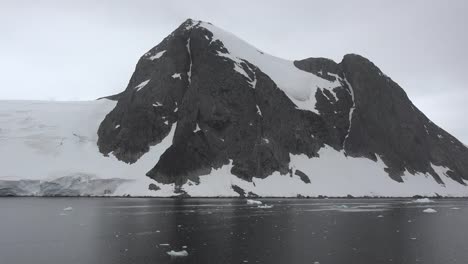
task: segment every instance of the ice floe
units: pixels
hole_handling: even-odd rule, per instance
[[[257,200],[248,199],[247,202],[248,205],[262,205],[262,202]]]
[[[188,252],[186,250],[176,251],[172,250],[166,253],[172,257],[184,257],[188,256]]]
[[[436,210],[431,208],[428,208],[422,211],[425,213],[436,213],[437,211]]]

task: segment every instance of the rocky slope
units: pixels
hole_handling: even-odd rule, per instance
[[[319,159],[319,150],[327,146],[348,156],[366,158],[376,162],[380,158],[385,165],[384,171],[395,181],[402,182],[405,173],[430,175],[441,185],[448,176],[462,185],[468,178],[468,150],[462,143],[433,123],[413,105],[401,87],[380,71],[378,67],[362,56],[348,53],[339,64],[325,58],[312,58],[291,62],[268,55],[209,23],[188,20],[140,59],[126,90],[118,96],[117,106],[106,117],[99,128],[99,148],[102,153],[115,155],[119,160],[130,163],[135,162],[154,145],[166,137],[172,125],[177,125],[172,144],[146,175],[161,183],[174,183],[180,187],[189,181],[197,183],[200,176],[209,174],[214,170],[232,163],[230,173],[247,181],[257,178],[265,178],[275,172],[285,175],[297,175],[307,184],[312,176],[292,168],[290,155],[304,154],[311,159]],[[447,176],[435,171],[437,167],[445,167]]]

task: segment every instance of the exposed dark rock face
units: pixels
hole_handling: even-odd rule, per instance
[[[348,82],[344,85],[353,90],[354,100],[354,109],[351,116],[351,127],[343,145],[346,154],[356,157],[365,157],[375,161],[379,155],[385,163],[390,177],[397,181],[402,181],[401,177],[406,169],[411,173],[421,172],[431,174],[438,182],[442,181],[432,168],[431,164],[450,168],[449,175],[458,182],[463,183],[461,179],[468,179],[468,149],[455,138],[433,123],[413,105],[402,88],[383,73],[372,62],[361,56],[348,53],[340,64],[321,58],[311,58],[294,62],[297,67],[315,74],[326,72],[335,74],[342,77]],[[330,75],[321,74],[322,78],[330,78]],[[333,120],[336,116],[331,115],[326,120]],[[318,108],[320,107],[320,100],[317,100]],[[349,107],[349,103],[344,108]]]
[[[402,88],[383,73],[370,61],[358,55],[349,54],[345,56],[341,64],[343,72],[353,89],[354,93],[356,108],[352,117],[352,126],[345,147],[346,153],[353,156],[361,156],[374,158],[375,153],[379,155],[388,167],[388,173],[394,179],[400,182],[403,171],[407,170],[412,173],[418,172],[429,173],[440,182],[439,178],[432,168],[430,164],[448,167],[452,178],[462,183],[461,179],[468,179],[468,150],[462,143],[433,123],[413,105]]]
[[[243,189],[236,185],[232,185],[231,187],[235,192],[239,194],[239,197],[246,197],[245,191]]]
[[[308,184],[311,183],[310,179],[306,174],[299,170],[296,170],[295,173],[295,175],[298,175],[303,182]]]
[[[156,191],[160,190],[160,187],[153,183],[152,182],[149,186],[149,190]]]
[[[179,186],[190,180],[198,183],[198,176],[208,174],[214,169],[233,162],[231,173],[245,180],[250,180],[254,177],[264,178],[276,171],[288,176],[290,169],[290,154],[304,154],[310,157],[317,157],[320,149],[326,144],[353,157],[364,157],[374,160],[380,157],[386,165],[390,177],[401,182],[402,171],[430,173],[440,182],[430,163],[451,168],[450,176],[456,180],[468,179],[468,150],[460,142],[428,120],[410,101],[403,90],[368,60],[358,55],[346,55],[340,64],[324,58],[312,58],[293,62],[296,67],[330,81],[336,81],[340,84],[333,89],[317,88],[315,95],[317,113],[299,109],[277,85],[274,81],[251,61],[244,60],[238,65],[226,56],[229,52],[222,42],[214,37],[212,32],[192,20],[188,20],[157,46],[141,57],[125,91],[111,98],[118,100],[115,109],[106,116],[98,131],[98,145],[101,152],[107,155],[111,153],[124,162],[132,163],[167,136],[172,126],[176,126],[172,144],[146,175],[162,183],[175,183]],[[296,169],[295,173],[306,183],[311,183],[308,176]],[[235,191],[245,196],[245,192],[237,186],[232,186]],[[242,68],[243,75],[235,66]]]
[[[106,154],[112,152],[118,158],[126,162],[134,162],[153,145],[161,141],[168,133],[172,124],[177,122],[173,144],[163,155],[148,175],[163,183],[184,184],[188,178],[198,182],[198,176],[210,173],[211,169],[233,162],[233,174],[249,181],[253,176],[265,177],[276,171],[286,174],[289,169],[289,153],[304,153],[311,157],[315,156],[324,143],[339,147],[344,137],[331,136],[323,117],[311,112],[299,110],[275,84],[270,78],[253,65],[247,62],[243,64],[244,70],[256,79],[254,90],[244,76],[234,70],[233,62],[218,55],[218,52],[228,52],[220,41],[211,39],[211,32],[202,27],[193,27],[187,30],[193,21],[187,21],[160,44],[151,50],[141,58],[126,90],[122,94],[115,109],[105,119],[98,130],[100,151]],[[164,55],[154,61],[147,59],[163,51]],[[135,89],[140,83],[150,80],[142,90]],[[170,76],[179,73],[181,78],[175,79]]]

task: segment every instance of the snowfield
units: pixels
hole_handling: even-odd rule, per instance
[[[118,161],[114,156],[105,157],[98,150],[97,143],[97,129],[107,113],[115,107],[116,102],[108,100],[72,102],[18,101],[0,101],[0,158],[2,162],[0,173],[0,194],[18,191],[20,195],[87,195],[144,196],[155,195],[147,187],[153,181],[144,174],[153,167],[154,163],[170,144],[175,127],[163,142],[151,148],[149,152],[136,163],[128,164]]]
[[[112,154],[105,158],[97,149],[97,130],[105,115],[115,106],[115,102],[107,100],[82,102],[10,101],[0,101],[0,158],[2,162],[0,173],[0,194],[31,195],[59,195],[154,196],[165,197],[174,195],[174,184],[159,184],[145,175],[156,163],[162,153],[171,145],[175,124],[167,137],[159,144],[154,147],[133,165],[118,161]],[[437,184],[430,175],[405,173],[403,184],[393,181],[384,170],[385,166],[381,160],[376,162],[363,158],[351,158],[329,147],[320,149],[320,158],[309,158],[304,155],[291,155],[292,176],[276,173],[264,179],[254,178],[252,182],[244,181],[230,173],[231,165],[227,165],[200,177],[200,184],[189,182],[181,188],[189,195],[206,197],[239,196],[233,189],[233,185],[240,187],[247,193],[252,192],[260,196],[282,197],[311,196],[383,196],[408,197],[416,195],[431,196],[468,196],[468,187],[455,182],[445,175],[446,168],[434,167],[446,185]],[[294,174],[294,170],[300,170],[308,176],[311,182],[307,184]],[[152,183],[156,184],[160,189],[153,192],[147,188]]]

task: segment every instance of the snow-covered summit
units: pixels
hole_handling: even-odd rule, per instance
[[[255,83],[256,79],[255,74],[252,78],[244,72],[241,65],[245,60],[254,65],[271,78],[280,89],[284,91],[289,98],[300,109],[319,113],[315,107],[316,102],[315,95],[318,88],[327,89],[333,92],[332,88],[340,87],[339,77],[334,81],[330,81],[322,78],[312,73],[306,72],[295,67],[294,61],[287,60],[267,54],[232,34],[209,23],[198,21],[192,21],[192,27],[203,27],[210,31],[213,35],[210,39],[210,43],[217,40],[222,42],[227,51],[218,51],[218,55],[229,59],[234,62],[234,69]]]

